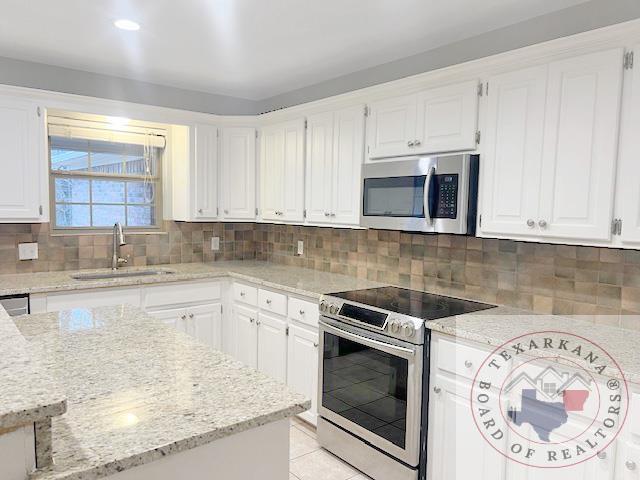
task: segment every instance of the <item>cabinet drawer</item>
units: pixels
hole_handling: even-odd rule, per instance
[[[46,311],[50,312],[68,309],[79,308],[91,308],[127,304],[136,306],[140,306],[140,288],[132,287],[133,288],[99,289],[73,292],[73,293],[48,294],[46,298]]]
[[[220,299],[221,295],[221,289],[220,282],[216,281],[202,281],[198,282],[172,283],[145,287],[144,292],[144,302],[146,308],[170,305],[174,305],[194,303],[204,303]]]
[[[313,327],[318,327],[319,315],[319,308],[317,303],[307,301],[296,298],[289,298],[288,307],[289,317],[297,321]]]
[[[489,354],[489,352],[474,348],[460,343],[439,339],[438,343],[437,366],[440,370],[446,371],[465,378],[473,379],[482,364]]]
[[[257,306],[258,304],[258,292],[257,288],[245,284],[239,283],[233,283],[233,297],[234,301],[239,302],[245,303],[250,305]]]
[[[286,295],[266,290],[259,289],[258,296],[258,306],[263,310],[272,312],[281,315],[286,316],[287,312],[287,299]]]

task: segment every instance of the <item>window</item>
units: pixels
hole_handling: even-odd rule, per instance
[[[152,143],[149,135],[133,134],[118,136],[107,130],[104,135],[108,140],[80,137],[72,135],[55,135],[61,131],[59,126],[53,128],[50,124],[49,139],[52,215],[53,229],[101,229],[108,228],[119,222],[122,226],[136,229],[157,228],[161,222],[159,203],[161,196],[160,185],[161,160],[163,151],[156,137]]]

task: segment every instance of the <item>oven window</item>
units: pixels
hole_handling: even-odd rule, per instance
[[[324,332],[322,395],[322,406],[332,411],[400,447],[405,449],[407,411],[407,395],[408,361],[403,359],[335,335]]]
[[[364,191],[363,216],[405,217],[424,217],[424,188],[425,176],[404,176],[402,177],[374,178],[365,178],[364,183]]]

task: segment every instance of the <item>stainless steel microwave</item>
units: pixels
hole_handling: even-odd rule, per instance
[[[361,212],[361,225],[365,227],[409,231],[475,235],[478,192],[479,156],[467,154],[424,157],[413,157],[412,159],[383,161],[363,166],[363,194]]]

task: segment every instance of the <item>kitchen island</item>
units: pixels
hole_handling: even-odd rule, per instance
[[[50,465],[37,469],[30,477],[39,480],[86,479],[107,477],[120,480],[192,478],[249,479],[282,479],[288,476],[289,418],[309,408],[309,400],[291,392],[284,385],[194,340],[131,306],[91,308],[15,317],[15,325],[28,343],[31,361],[55,380],[66,396],[66,413],[51,418],[51,445],[53,460]]]

